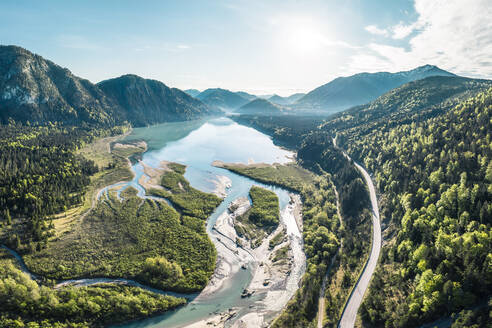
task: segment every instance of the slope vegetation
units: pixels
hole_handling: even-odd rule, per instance
[[[176,88],[170,88],[161,82],[155,80],[145,79],[135,75],[125,75],[120,77],[100,82],[96,85],[117,105],[117,112],[120,116],[120,120],[125,120],[132,123],[135,127],[164,122],[189,120],[198,118],[203,116],[220,113],[219,111],[210,109],[207,105]]]
[[[134,75],[128,75],[102,82],[96,85],[87,80],[75,76],[70,71],[24,49],[16,46],[0,46],[0,124],[5,124],[11,119],[19,122],[40,125],[60,123],[66,125],[109,127],[127,122],[137,126],[173,121],[194,119],[198,117],[218,113],[198,100],[177,89],[172,89],[157,81],[144,79]]]

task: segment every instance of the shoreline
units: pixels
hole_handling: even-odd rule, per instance
[[[216,175],[212,182],[215,186],[215,189],[211,192],[220,198],[225,198],[227,195],[228,190],[232,187],[232,180],[228,177],[224,175]]]
[[[197,298],[209,295],[217,291],[228,282],[232,275],[246,265],[252,268],[252,279],[244,291],[248,295],[254,295],[258,297],[248,308],[232,309],[198,321],[188,326],[194,328],[217,327],[254,328],[267,326],[279,314],[298,289],[299,283],[305,269],[305,255],[303,251],[302,236],[298,221],[302,223],[300,208],[302,204],[299,195],[290,194],[291,202],[280,212],[280,223],[276,230],[267,236],[259,247],[252,249],[248,246],[239,246],[233,241],[240,239],[243,245],[249,245],[250,242],[238,237],[234,227],[234,221],[236,217],[246,212],[251,205],[246,197],[241,197],[233,201],[229,207],[217,220],[212,232],[215,236],[218,255],[217,267],[208,285]],[[286,245],[290,245],[287,259],[279,261],[284,263],[275,263],[271,260],[276,251]],[[284,241],[277,245],[273,249],[269,249],[269,242],[277,233],[285,233]]]

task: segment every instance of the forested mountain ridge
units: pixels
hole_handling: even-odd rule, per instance
[[[202,116],[221,113],[220,111],[212,109],[197,99],[176,88],[169,88],[163,83],[159,81],[144,78],[130,74],[100,82],[97,85],[112,102],[117,105],[115,113],[119,113],[120,121],[126,120],[136,126],[142,126],[164,122],[195,119]]]
[[[492,166],[491,162],[492,100],[491,81],[449,77],[433,77],[410,83],[389,92],[370,104],[353,108],[323,120],[312,118],[300,124],[297,116],[272,117],[242,116],[233,119],[253,126],[272,135],[275,141],[298,149],[298,159],[305,165],[313,168],[320,167],[330,172],[336,171],[342,161],[340,152],[332,146],[331,137],[336,135],[342,148],[347,149],[352,158],[365,166],[373,175],[378,190],[384,240],[383,251],[368,294],[360,311],[364,323],[377,327],[414,327],[460,312],[456,324],[464,322],[482,327],[489,319],[487,300],[492,293],[491,271],[492,235]],[[327,294],[327,317],[340,315],[336,310],[340,297]],[[349,185],[341,183],[337,187],[345,188]],[[342,188],[342,210],[344,193]],[[332,285],[337,278],[329,281]]]
[[[381,195],[380,202],[383,223],[387,226],[385,237],[387,244],[370,288],[370,292],[364,303],[362,314],[364,319],[378,326],[383,324],[398,327],[416,326],[455,311],[485,303],[492,293],[492,259],[490,255],[492,251],[492,151],[490,147],[492,136],[492,88],[464,101],[442,116],[399,125],[388,129],[376,130],[352,139],[344,145],[354,158],[362,162],[373,173]]]
[[[339,77],[330,82],[311,91],[295,103],[296,110],[315,110],[327,112],[337,112],[351,107],[368,103],[388,91],[409,82],[425,78],[431,76],[456,76],[433,65],[425,65],[412,70],[393,73],[386,72],[370,73],[361,73],[346,77]]]
[[[367,133],[370,131],[382,128],[390,120],[393,126],[413,120],[420,120],[441,115],[462,101],[492,86],[492,80],[473,79],[454,76],[434,76],[405,84],[386,93],[372,102],[361,106],[357,106],[333,115],[321,125],[321,129],[328,131],[346,131],[341,138],[350,138],[352,130],[355,134]]]
[[[109,125],[114,124],[116,120],[111,114],[114,105],[97,86],[88,81],[77,77],[67,70],[51,62],[20,47],[14,46],[0,46],[0,123],[6,123],[10,117],[17,121],[34,123],[61,122],[68,124],[78,124],[83,123]]]
[[[102,82],[97,85],[73,75],[69,70],[17,46],[0,46],[0,124],[6,124],[10,119],[24,123],[28,122],[38,125],[50,123],[61,123],[65,125],[85,125],[110,127],[127,122],[137,126],[180,120],[186,120],[219,113],[198,100],[177,89],[169,88],[159,81],[147,80],[133,75],[129,75]]]

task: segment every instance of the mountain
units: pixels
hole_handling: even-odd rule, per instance
[[[177,89],[169,88],[159,81],[144,79],[134,75],[129,75],[95,84],[74,75],[67,69],[17,46],[0,46],[0,123],[6,123],[11,118],[17,121],[38,124],[45,124],[49,122],[57,122],[71,125],[90,124],[109,126],[127,121],[136,126],[172,121],[193,119],[204,115],[215,114],[218,110],[213,110],[198,100]]]
[[[213,107],[224,109],[232,110],[240,107],[250,101],[249,96],[248,98],[238,93],[223,89],[217,88],[213,89],[207,89],[195,97],[200,100],[206,104]]]
[[[240,91],[236,92],[234,92],[238,95],[250,101],[255,99],[258,98],[257,96],[250,94],[246,92]]]
[[[257,98],[267,99],[267,100],[273,96],[275,95],[273,94],[265,94],[261,95],[257,95]]]
[[[83,122],[94,124],[111,124],[116,121],[111,115],[114,105],[99,88],[87,80],[75,76],[70,71],[24,49],[16,46],[0,46],[0,123],[6,123],[10,117],[17,121],[25,122],[29,121],[33,123],[60,122],[71,124]]]
[[[289,105],[294,103],[305,95],[304,93],[296,93],[286,97],[284,97],[277,95],[276,94],[268,98],[269,101],[276,104],[281,105]]]
[[[254,114],[275,115],[282,115],[285,108],[271,102],[265,99],[257,98],[246,104],[240,107],[236,112],[242,114]]]
[[[492,87],[492,80],[487,80],[466,78],[457,76],[434,76],[407,83],[386,93],[368,104],[353,107],[345,111],[334,114],[323,126],[327,131],[346,130],[348,136],[354,134],[360,134],[366,131],[378,130],[382,126],[386,125],[388,121],[404,123],[411,121],[419,121],[442,114],[463,100],[474,96],[478,93]]]
[[[371,73],[362,73],[346,77],[339,77],[328,83],[313,90],[300,99],[296,103],[296,109],[303,110],[318,110],[336,112],[350,107],[367,103],[373,100],[388,91],[409,82],[425,78],[431,76],[456,76],[433,65],[425,65],[409,71],[405,71],[394,73],[385,72]]]
[[[186,89],[188,90],[184,90],[184,92],[193,97],[195,97],[199,94],[200,94],[201,91],[200,91],[196,89]]]
[[[213,110],[199,100],[176,88],[170,88],[161,82],[155,80],[147,79],[134,75],[123,75],[123,76],[100,82],[96,85],[118,106],[118,110],[127,121],[131,122],[136,126],[143,126],[155,123],[195,119],[205,115],[217,114],[218,110]]]

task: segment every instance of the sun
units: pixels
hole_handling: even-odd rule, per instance
[[[288,35],[287,39],[288,47],[292,49],[301,53],[310,53],[314,52],[322,47],[325,42],[325,39],[321,33],[312,27],[308,26],[297,26],[292,28],[288,31]]]
[[[278,30],[278,38],[287,52],[303,55],[315,53],[329,43],[321,24],[319,24],[313,19],[309,17],[284,17],[283,19],[279,19],[276,23]]]

